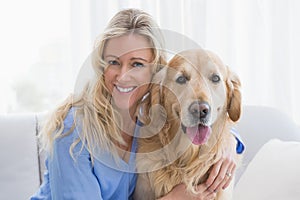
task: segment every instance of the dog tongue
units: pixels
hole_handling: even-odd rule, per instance
[[[186,132],[188,137],[189,137],[193,144],[198,145],[204,144],[208,139],[211,131],[211,128],[207,126],[197,125],[199,126],[191,127],[187,127]]]

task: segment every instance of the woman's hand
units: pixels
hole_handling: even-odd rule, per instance
[[[208,190],[217,192],[218,191],[222,189],[226,189],[228,187],[232,180],[232,175],[235,173],[236,167],[235,157],[237,153],[236,152],[236,140],[235,138],[232,134],[229,143],[229,145],[225,148],[221,159],[213,166],[209,176],[206,182],[207,187],[208,185]]]
[[[207,185],[205,183],[197,186],[197,191],[200,193],[196,195],[193,195],[186,192],[186,186],[182,183],[173,188],[172,191],[165,196],[159,199],[160,200],[212,200],[216,198],[216,193],[208,189]]]

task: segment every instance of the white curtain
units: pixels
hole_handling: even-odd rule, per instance
[[[276,108],[284,112],[300,125],[300,92],[297,88],[300,83],[300,70],[298,63],[300,48],[300,1],[296,0],[181,0],[94,0],[87,1],[75,0],[66,0],[62,1],[69,6],[69,34],[68,39],[67,56],[62,63],[70,69],[62,78],[60,86],[64,81],[69,85],[73,85],[78,71],[92,49],[94,40],[100,34],[111,17],[120,9],[132,7],[142,9],[151,14],[157,21],[161,28],[171,30],[190,38],[201,46],[217,53],[222,59],[227,64],[239,75],[242,81],[243,95],[243,104],[248,105],[262,105]],[[61,69],[62,65],[56,66]],[[54,9],[52,15],[56,14]]]
[[[87,13],[89,17],[90,30],[90,46],[97,35],[101,32],[108,21],[118,10],[129,7],[140,8],[151,14],[157,21],[161,28],[171,30],[184,35],[190,38],[201,46],[217,53],[223,60],[227,64],[239,75],[242,81],[243,95],[243,103],[246,105],[262,105],[276,108],[284,112],[300,125],[300,91],[297,86],[300,85],[300,69],[297,62],[300,56],[300,1],[296,0],[183,0],[141,0],[123,1],[125,0],[105,1],[94,0],[89,2],[90,9]],[[79,1],[73,1],[73,6],[77,4],[76,8],[81,9]]]

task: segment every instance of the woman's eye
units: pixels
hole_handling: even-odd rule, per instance
[[[216,74],[213,74],[211,78],[212,82],[217,83],[221,80],[220,76]]]
[[[118,61],[114,60],[111,60],[107,62],[109,63],[107,64],[112,65],[119,65]]]
[[[184,76],[179,76],[176,80],[177,83],[181,84],[185,84],[187,82],[187,78]]]
[[[133,67],[144,67],[144,64],[139,62],[135,62],[131,65],[133,65]]]

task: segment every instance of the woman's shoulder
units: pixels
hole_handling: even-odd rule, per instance
[[[76,115],[76,109],[75,107],[71,107],[68,112],[66,116],[63,121],[63,130],[62,135],[67,136],[62,138],[68,139],[72,139],[73,140],[78,138],[79,128],[80,130],[81,124],[80,126],[80,121]]]
[[[76,108],[72,107],[68,112],[66,116],[63,121],[63,129],[61,135],[55,139],[54,143],[54,147],[58,153],[59,151],[62,155],[64,151],[67,155],[69,153],[69,149],[73,144],[77,144],[74,147],[73,151],[76,152],[80,152],[86,154],[88,154],[85,149],[82,149],[80,144],[82,144],[81,139],[82,141],[81,135],[80,137],[81,129],[82,125],[81,127],[80,121],[76,115]]]
[[[72,107],[71,107],[68,112],[63,122],[64,122],[64,126],[66,127],[70,127],[68,128],[72,127],[75,122],[75,116],[76,108]]]
[[[77,128],[81,127],[81,121],[80,117],[77,113],[78,109],[77,107],[71,107],[68,112],[66,116],[63,121],[63,123],[64,127],[69,129],[75,126]]]

